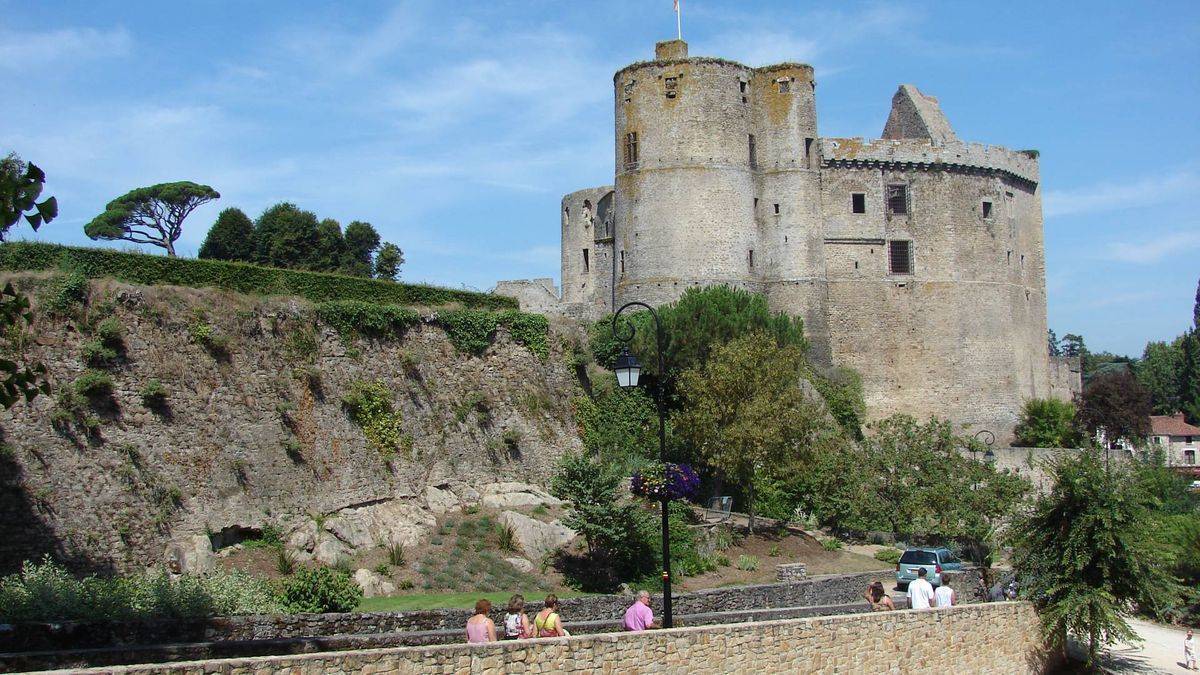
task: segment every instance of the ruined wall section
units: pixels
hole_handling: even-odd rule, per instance
[[[878,419],[899,412],[925,416],[933,409],[964,427],[991,429],[1003,443],[1009,439],[1024,398],[1049,396],[1050,378],[1046,348],[1046,308],[1040,195],[1036,184],[1024,177],[1038,175],[1030,157],[1000,149],[975,146],[935,148],[923,141],[884,141],[866,153],[856,139],[826,139],[822,187],[830,330],[834,361],[860,371],[871,416]],[[912,241],[913,273],[895,274],[889,262],[889,244],[894,241]],[[888,185],[906,185],[908,214],[890,214],[887,205]],[[854,192],[864,195],[865,213],[854,213]],[[986,166],[986,156],[999,157],[998,166]]]
[[[748,139],[753,127],[753,114],[741,83],[751,81],[754,72],[743,65],[717,59],[695,58],[656,61],[627,67],[615,74],[616,256],[617,273],[616,300],[618,304],[634,299],[659,304],[675,300],[690,286],[724,283],[761,292],[760,276],[749,269],[748,251],[758,247],[754,213],[755,181],[750,165]],[[632,140],[636,140],[636,156],[631,155]]]
[[[576,313],[591,315],[601,313],[611,302],[612,257],[611,252],[612,229],[611,208],[606,208],[604,214],[600,213],[602,205],[607,207],[612,204],[613,186],[601,186],[577,191],[564,196],[560,205],[562,245],[561,249],[562,301],[565,311],[578,304]]]

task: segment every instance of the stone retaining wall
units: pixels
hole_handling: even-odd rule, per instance
[[[283,639],[343,635],[356,635],[460,629],[472,613],[468,608],[398,612],[246,616],[177,621],[124,622],[74,622],[16,625],[12,631],[0,632],[0,653],[132,645]],[[874,580],[895,583],[892,569],[873,572],[819,576],[797,582],[736,586],[674,595],[673,611],[678,615],[714,613],[761,609],[845,604],[858,601],[867,585]],[[633,598],[621,595],[595,595],[561,600],[561,615],[566,623],[613,620],[621,617]],[[541,602],[528,602],[527,609],[531,614],[541,609]],[[661,613],[661,595],[653,595],[652,607]],[[492,616],[499,624],[503,619],[503,607],[496,608]],[[968,588],[969,578],[960,588]]]
[[[782,620],[765,622],[509,642],[486,645],[444,645],[120,667],[75,672],[102,672],[125,675],[192,672],[243,675],[341,673],[513,673],[534,672],[591,673],[602,667],[605,672],[669,673],[860,672],[927,672],[1046,673],[1059,664],[1058,656],[1047,651],[1039,638],[1038,619],[1031,603],[1007,602],[925,611],[907,611]]]

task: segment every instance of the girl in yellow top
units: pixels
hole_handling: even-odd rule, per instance
[[[549,594],[544,601],[544,608],[535,616],[534,623],[535,636],[540,637],[558,637],[568,635],[567,631],[562,627],[560,618],[557,612],[559,603],[557,597],[553,594]]]

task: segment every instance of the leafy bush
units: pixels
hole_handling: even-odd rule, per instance
[[[74,383],[74,389],[79,394],[91,398],[101,398],[111,396],[113,391],[114,385],[112,378],[108,373],[98,370],[86,370]]]
[[[141,399],[145,407],[154,410],[160,410],[166,406],[168,394],[167,388],[158,379],[150,379],[142,388],[140,392]]]
[[[188,331],[193,341],[202,346],[214,356],[219,358],[228,356],[229,348],[229,337],[222,334],[212,325],[204,322],[195,322],[189,326]]]
[[[216,571],[204,577],[186,576],[174,580],[165,572],[108,579],[92,576],[77,580],[65,568],[46,557],[41,562],[25,561],[21,572],[0,579],[0,621],[126,620],[164,618],[180,618],[281,612],[283,608],[269,583],[237,571],[232,572]]]
[[[885,548],[875,552],[874,557],[875,559],[888,564],[897,564],[903,552],[895,548]]]
[[[107,367],[115,363],[119,356],[117,350],[107,346],[101,341],[97,339],[93,339],[84,343],[81,349],[81,357],[86,364],[92,367]]]
[[[776,544],[769,549],[767,553],[768,557],[782,557],[782,550],[780,545]]]
[[[339,300],[319,303],[316,308],[317,317],[324,323],[335,329],[344,339],[355,335],[375,337],[397,336],[407,329],[419,323],[420,315],[414,310],[396,305],[389,305],[357,300]]]
[[[114,347],[119,346],[123,341],[124,333],[124,329],[119,319],[115,317],[107,317],[98,323],[93,332],[94,337],[107,346]]]
[[[403,419],[399,412],[393,410],[392,393],[382,381],[358,381],[353,384],[350,392],[343,396],[342,402],[351,418],[363,431],[368,440],[387,458],[395,456],[397,450],[411,450],[411,438],[403,433]]]
[[[457,303],[470,308],[515,309],[518,301],[509,297],[421,285],[405,284],[340,275],[265,267],[250,264],[212,260],[199,260],[121,252],[109,249],[83,248],[31,242],[15,242],[0,245],[0,269],[19,271],[43,271],[65,266],[78,270],[79,279],[110,277],[136,284],[159,284],[198,287],[216,287],[241,293],[259,295],[296,295],[315,302],[351,300],[385,304],[436,306]]]
[[[282,547],[276,550],[276,569],[280,574],[285,576],[293,574],[297,566],[296,560],[294,554],[290,551]]]
[[[821,543],[823,550],[831,552],[840,550],[843,546],[842,542],[837,539],[825,539]]]
[[[497,547],[502,551],[508,552],[515,551],[517,547],[517,543],[515,533],[511,527],[505,524],[497,524],[496,529]]]
[[[477,356],[482,355],[491,344],[494,334],[500,323],[498,315],[484,310],[462,309],[439,314],[438,322],[446,332],[452,344],[460,351]]]
[[[549,325],[547,318],[542,315],[526,313],[512,310],[500,313],[499,323],[506,328],[514,341],[526,347],[532,352],[543,359],[548,356],[549,348],[547,340]]]
[[[743,554],[738,557],[736,564],[737,569],[745,571],[754,571],[758,569],[761,562],[757,556]]]
[[[72,270],[64,274],[54,277],[45,289],[42,296],[41,305],[49,314],[62,317],[70,316],[79,306],[86,302],[90,290],[88,277],[78,270]],[[4,254],[7,248],[15,244],[2,244],[0,248],[0,261],[4,261]],[[50,265],[42,269],[52,269],[58,265]],[[4,263],[0,262],[0,267],[5,267]]]
[[[283,586],[283,603],[290,612],[304,613],[349,612],[356,608],[362,600],[363,592],[349,574],[327,567],[302,568],[286,581]]]
[[[402,545],[397,543],[392,543],[387,548],[387,556],[389,564],[396,567],[404,567],[406,564],[406,560],[405,551]]]
[[[1079,447],[1083,440],[1076,423],[1076,409],[1072,403],[1053,398],[1041,399],[1026,400],[1023,406],[1020,420],[1014,431],[1016,438],[1015,444],[1022,447],[1059,448],[1072,448]]]

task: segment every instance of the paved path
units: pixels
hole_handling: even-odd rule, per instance
[[[1107,650],[1103,660],[1105,669],[1109,672],[1138,674],[1151,673],[1187,674],[1195,675],[1196,671],[1185,670],[1183,666],[1183,642],[1186,631],[1138,619],[1129,619],[1129,624],[1144,641],[1140,646],[1117,645]]]

